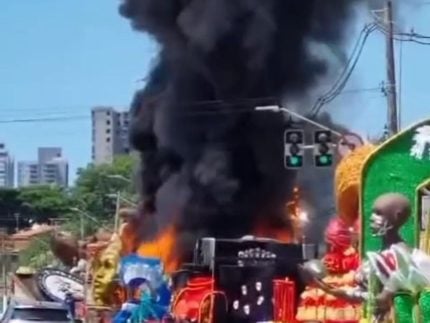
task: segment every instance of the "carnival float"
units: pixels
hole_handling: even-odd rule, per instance
[[[430,121],[425,121],[410,128],[378,146],[367,144],[354,147],[342,155],[335,171],[336,213],[327,226],[324,238],[327,248],[325,254],[318,258],[315,245],[300,241],[285,242],[260,236],[246,236],[239,239],[223,239],[204,237],[196,241],[194,256],[191,263],[183,263],[173,257],[170,249],[175,242],[173,232],[164,232],[153,241],[142,243],[137,239],[138,216],[135,210],[121,210],[122,225],[117,233],[100,235],[90,241],[80,242],[66,234],[57,234],[53,239],[52,250],[70,271],[47,268],[36,274],[35,281],[44,297],[52,301],[64,302],[70,293],[82,305],[78,315],[88,322],[156,322],[166,321],[191,322],[280,322],[291,323],[306,322],[351,323],[365,322],[424,323],[430,322],[430,225]],[[300,191],[296,188],[293,201],[286,208],[292,219],[300,223]],[[300,233],[300,225],[295,228]]]

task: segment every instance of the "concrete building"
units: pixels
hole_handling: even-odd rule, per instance
[[[14,161],[12,157],[9,153],[6,147],[3,143],[0,143],[0,188],[12,188],[14,185]]]
[[[18,173],[17,177],[18,183],[18,187],[22,187],[38,185],[39,183],[39,165],[37,162],[27,161],[20,161],[22,162],[18,162]]]
[[[68,187],[68,174],[69,170],[68,161],[62,157],[62,149],[58,147],[42,147],[38,149],[38,162],[29,161],[31,162],[20,162],[18,165],[18,186],[21,187],[39,185],[56,185],[64,187]]]
[[[111,107],[96,107],[92,109],[92,159],[95,164],[111,163],[116,156],[130,153],[130,148],[128,140],[129,126],[130,119],[128,111],[118,111]]]

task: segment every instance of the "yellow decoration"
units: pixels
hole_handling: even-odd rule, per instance
[[[377,148],[374,146],[369,144],[357,148],[342,159],[336,168],[335,175],[335,189],[338,215],[349,224],[353,224],[358,217],[359,203],[359,189],[361,177],[361,173],[366,159]]]
[[[122,244],[119,235],[113,234],[109,245],[97,255],[93,262],[93,300],[97,306],[109,305],[107,299],[110,299],[111,288],[117,272],[122,249]]]

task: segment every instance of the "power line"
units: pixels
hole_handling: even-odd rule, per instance
[[[70,121],[88,119],[91,117],[89,116],[68,116],[66,117],[54,117],[36,118],[18,119],[0,120],[1,125],[2,124],[13,123],[24,123],[43,122],[47,122],[66,121]]]
[[[205,109],[185,112],[186,115],[194,116],[205,115],[213,115],[232,114],[251,113],[255,112],[252,107],[243,107],[245,108],[225,109]],[[339,93],[338,96],[347,95],[354,95],[359,93],[370,92],[383,92],[381,86],[377,87],[367,88],[361,88],[346,90]],[[235,105],[227,102],[218,103],[217,108],[223,107],[227,108]],[[198,104],[198,101],[193,103]]]
[[[190,111],[189,114],[206,114],[221,113],[219,114],[228,113],[242,113],[251,111],[250,108],[220,110],[219,107],[233,107],[242,104],[252,104],[267,100],[275,100],[277,97],[262,97],[260,98],[242,98],[229,101],[221,100],[206,100],[185,102],[178,105],[183,106],[197,106],[209,108],[208,110],[194,111]],[[24,118],[0,119],[0,123],[21,123],[59,121],[66,121],[83,120],[91,117],[88,115],[64,115],[66,116],[59,115],[51,116],[51,114],[37,113],[36,117],[28,118]],[[372,87],[370,88],[360,88],[345,90],[337,94],[339,95],[350,95],[358,93],[380,91],[382,87]],[[210,108],[218,108],[217,110]],[[28,111],[32,111],[30,108]]]
[[[430,36],[418,33],[417,33],[412,29],[409,33],[401,32],[394,32],[394,36],[393,39],[400,41],[412,42],[417,43],[423,45],[430,45]],[[389,33],[389,32],[386,27],[385,24],[381,23],[380,18],[376,15],[374,11],[371,11],[371,13],[374,18],[374,22],[376,26],[379,31],[385,34]],[[429,40],[429,42],[423,41],[425,40]]]
[[[330,90],[326,92],[323,96],[319,97],[312,108],[311,113],[313,117],[317,116],[323,106],[329,103],[335,99],[341,92],[343,90],[356,67],[365,45],[368,38],[371,33],[376,30],[376,24],[366,24],[362,30],[351,54],[349,59],[337,81],[333,84]]]

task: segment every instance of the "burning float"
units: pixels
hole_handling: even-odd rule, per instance
[[[413,146],[415,134],[423,124],[419,124],[378,147],[362,146],[345,156],[337,167],[335,185],[338,216],[332,219],[326,231],[326,241],[329,247],[321,262],[314,260],[306,262],[308,258],[315,258],[313,246],[295,243],[292,230],[287,241],[281,241],[270,238],[248,236],[241,239],[232,239],[205,237],[198,239],[190,262],[177,258],[163,258],[176,260],[170,264],[173,291],[171,304],[155,304],[151,306],[161,306],[165,315],[195,322],[259,322],[263,321],[292,322],[368,322],[375,314],[378,322],[386,322],[387,309],[393,307],[394,322],[410,322],[411,315],[419,322],[427,322],[427,304],[428,296],[424,286],[430,286],[430,276],[426,266],[430,264],[430,259],[423,247],[429,244],[430,236],[426,219],[425,190],[418,190],[425,184],[430,165],[428,161],[410,154],[409,142]],[[155,290],[166,290],[167,282],[160,258],[167,254],[162,245],[167,240],[171,246],[175,244],[175,235],[162,235],[152,241],[138,242],[135,248],[141,256],[132,256],[142,262],[142,267],[135,266],[129,275],[129,282],[138,277],[150,284],[153,280],[157,281]],[[410,177],[404,168],[397,168],[396,182],[403,183],[396,193],[383,193],[373,199],[373,212],[365,212],[363,217],[359,217],[360,211],[366,208],[366,194],[359,194],[385,184],[379,181],[369,186],[364,186],[370,179],[372,166],[395,163],[398,158],[418,169],[424,177]],[[378,237],[384,241],[385,250],[381,255],[365,247],[369,239],[360,227],[364,224],[372,229],[372,239]],[[368,281],[364,284],[356,277],[367,277],[368,270],[390,288],[380,292],[369,289]],[[129,244],[130,228],[137,228],[131,216],[124,226],[122,239]],[[379,168],[379,177],[392,174],[393,168],[385,166],[382,174]],[[418,199],[414,207],[407,196],[412,194]],[[397,234],[397,229],[408,227],[414,231],[402,231],[401,236]],[[299,210],[293,202],[288,205],[288,210]],[[416,301],[419,305],[418,311],[412,311]],[[301,280],[308,273],[313,279]],[[370,267],[362,273],[363,263]],[[298,268],[303,268],[301,277]],[[416,239],[408,242],[409,237]],[[420,240],[423,245],[418,249]],[[415,249],[406,248],[406,244]]]
[[[384,196],[384,208],[377,212],[372,209],[379,196],[392,191],[403,194],[411,201],[415,201],[417,186],[426,187],[430,164],[419,150],[428,147],[424,130],[413,136],[416,127],[377,148],[361,147],[347,155],[338,166],[335,180],[337,215],[327,230],[326,238],[329,248],[322,261],[305,262],[316,257],[315,246],[296,237],[301,217],[296,187],[302,190],[307,182],[309,190],[301,197],[316,210],[310,218],[311,226],[320,228],[332,211],[332,172],[305,166],[303,171],[286,170],[283,164],[284,146],[282,140],[285,129],[301,126],[307,132],[313,130],[272,113],[255,113],[254,106],[276,104],[283,99],[292,106],[307,107],[310,92],[327,73],[331,59],[315,55],[315,48],[329,48],[332,53],[342,52],[343,42],[356,1],[245,0],[241,1],[221,0],[193,1],[122,0],[121,14],[131,20],[134,29],[150,33],[159,45],[159,57],[149,76],[145,88],[136,94],[132,107],[131,143],[141,155],[140,179],[142,202],[139,210],[127,213],[119,235],[114,235],[106,248],[98,249],[91,261],[93,283],[91,293],[94,304],[117,309],[116,322],[156,320],[167,316],[190,322],[241,322],[276,321],[288,323],[299,321],[356,322],[360,319],[370,319],[377,309],[378,321],[394,301],[397,323],[409,322],[416,295],[425,303],[426,292],[417,289],[417,280],[410,280],[411,272],[427,287],[426,277],[409,250],[395,248],[388,257],[402,262],[385,262],[385,254],[367,254],[378,249],[380,240],[401,227],[405,242],[412,247],[417,247],[417,207],[410,209],[403,196]],[[367,257],[374,260],[373,272],[392,284],[392,290],[381,295],[368,288],[374,280],[364,279],[360,284],[353,278]],[[373,220],[379,239],[370,232],[371,214],[376,212]],[[407,149],[414,138],[419,142],[411,155]],[[403,216],[391,217],[395,208]],[[422,305],[421,315],[428,319]],[[301,108],[303,114],[313,112]],[[358,234],[360,245],[354,242]]]

